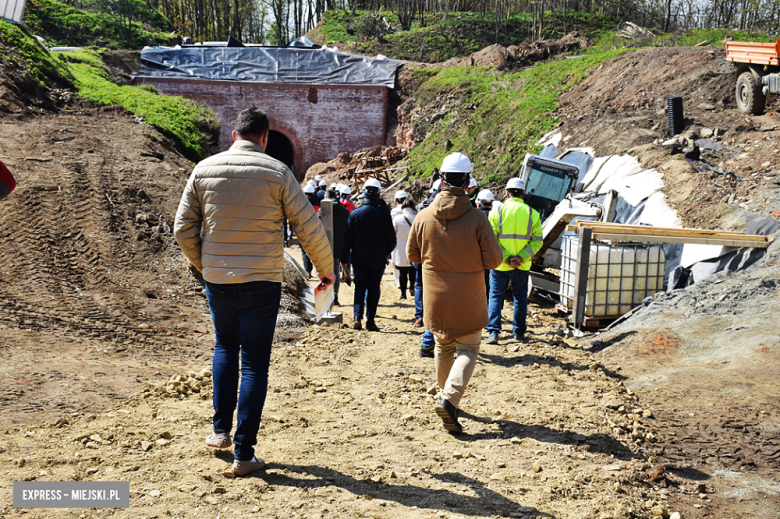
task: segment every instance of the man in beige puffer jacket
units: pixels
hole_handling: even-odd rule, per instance
[[[269,122],[266,114],[254,107],[240,113],[233,133],[234,143],[229,150],[201,161],[194,169],[184,190],[175,221],[174,232],[182,251],[193,266],[203,274],[216,337],[212,371],[214,408],[213,431],[206,439],[207,446],[224,449],[235,443],[233,473],[244,475],[262,468],[265,462],[253,455],[266,394],[271,348],[280,303],[283,260],[282,220],[286,217],[315,266],[323,285],[333,284],[333,255],[323,227],[294,177],[285,164],[265,154],[268,137]],[[237,405],[238,411],[235,435],[231,441],[232,419]],[[239,392],[239,356],[241,367]]]
[[[442,190],[428,207],[419,212],[413,223],[408,237],[407,250],[409,261],[420,264],[423,278],[424,326],[435,336],[435,359],[438,382],[444,397],[435,409],[449,432],[457,433],[463,431],[457,417],[457,408],[476,365],[481,339],[481,332],[488,322],[487,300],[484,282],[484,269],[492,269],[501,264],[503,256],[492,227],[486,216],[472,205],[464,189],[469,184],[471,169],[470,160],[462,153],[452,153],[445,158],[441,168]]]

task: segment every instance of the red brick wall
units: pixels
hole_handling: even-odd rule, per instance
[[[232,124],[241,110],[253,105],[267,112],[270,119],[270,128],[285,135],[295,147],[295,164],[292,172],[301,180],[310,165],[335,158],[338,153],[384,144],[386,131],[387,87],[379,85],[353,86],[330,85],[275,84],[244,82],[153,78],[143,77],[136,80],[138,84],[152,85],[161,93],[186,97],[209,106],[219,118],[222,130],[217,151],[225,151],[232,143]]]

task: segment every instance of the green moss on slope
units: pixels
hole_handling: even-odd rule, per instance
[[[66,64],[51,54],[34,38],[19,26],[0,20],[0,42],[10,50],[6,58],[16,61],[23,60],[25,63],[18,63],[23,66],[31,76],[45,87],[64,86],[72,84],[73,78]]]
[[[132,6],[132,20],[116,15],[81,9],[53,0],[28,0],[24,21],[25,25],[34,33],[46,39],[48,46],[98,46],[110,48],[140,48],[146,45],[165,45],[171,42],[171,37],[166,31],[172,28],[170,22],[161,14],[147,5],[141,0],[128,0]]]
[[[458,108],[447,113],[422,142],[409,155],[409,164],[414,175],[427,176],[449,152],[459,151],[465,153],[472,161],[476,177],[486,182],[495,182],[518,173],[526,153],[537,151],[535,143],[546,133],[553,129],[559,122],[550,114],[559,107],[557,96],[579,82],[592,68],[625,51],[613,51],[576,59],[560,59],[540,64],[514,74],[502,74],[488,69],[476,67],[457,67],[445,69],[422,85],[414,96],[417,106],[427,106],[442,98],[452,94],[460,99]]]
[[[109,81],[107,73],[97,50],[62,53],[70,63],[70,67],[80,96],[97,102],[104,105],[118,105],[139,116],[143,117],[146,122],[164,133],[172,136],[180,142],[191,159],[198,160],[206,155],[209,145],[218,135],[218,130],[213,113],[206,108],[192,101],[180,97],[161,95],[155,92],[152,87],[120,86]]]

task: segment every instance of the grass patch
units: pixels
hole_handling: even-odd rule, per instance
[[[52,46],[97,46],[115,49],[120,48],[140,48],[146,45],[168,45],[172,39],[166,31],[172,29],[172,25],[165,16],[150,7],[141,0],[128,0],[132,5],[131,19],[114,14],[109,14],[93,10],[85,10],[53,0],[28,0],[24,20],[25,25],[34,33],[42,37]],[[97,10],[98,2],[87,2],[87,8],[93,7]]]
[[[430,62],[442,62],[454,57],[464,57],[492,44],[497,43],[493,13],[480,14],[467,12],[443,14],[434,12],[426,15],[424,27],[416,18],[409,31],[401,31],[397,16],[389,11],[381,13],[392,25],[396,32],[386,36],[384,42],[362,38],[359,30],[361,17],[370,11],[329,11],[324,14],[321,32],[328,44],[350,43],[352,50],[367,54],[381,53],[396,59]],[[617,29],[618,21],[596,14],[567,11],[567,32],[577,31],[592,39],[599,39],[604,34]],[[505,25],[501,24],[498,34],[498,42],[504,46],[515,45],[532,39],[532,27],[530,13],[517,13],[510,16]],[[560,9],[546,12],[544,30],[541,36],[545,39],[556,39],[563,36],[563,13]]]
[[[9,53],[7,58],[15,61],[24,60],[23,66],[33,78],[45,87],[50,88],[56,85],[71,85],[74,78],[65,64],[43,47],[40,43],[21,27],[2,20],[0,20],[0,41],[8,47],[15,50],[18,58]]]
[[[508,177],[518,174],[526,153],[538,151],[535,142],[559,123],[549,114],[559,107],[557,96],[573,87],[594,67],[626,51],[618,50],[576,59],[556,59],[513,74],[501,74],[488,69],[476,67],[455,67],[443,70],[422,85],[414,96],[418,106],[436,106],[437,100],[452,94],[462,99],[457,108],[447,112],[422,143],[411,152],[408,163],[413,175],[427,177],[448,153],[462,151],[471,159],[476,177],[488,182],[498,182]]]
[[[776,37],[772,37],[762,33],[755,33],[724,29],[694,29],[681,34],[669,34],[661,35],[656,38],[654,43],[658,44],[678,46],[693,46],[701,44],[703,46],[721,46],[725,38],[729,38],[734,41],[771,42],[776,41]]]
[[[79,95],[104,105],[119,105],[136,115],[143,117],[145,122],[179,141],[191,159],[196,160],[204,157],[212,140],[219,134],[213,113],[201,105],[181,97],[160,95],[155,92],[153,88],[133,86],[119,86],[110,81],[99,52],[94,50],[61,53],[70,64],[69,68],[74,76]]]
[[[754,33],[725,29],[694,29],[680,34],[668,33],[656,33],[655,38],[632,40],[617,37],[617,31],[606,31],[596,40],[593,46],[584,49],[579,53],[586,54],[594,54],[622,48],[635,48],[661,46],[721,46],[724,40],[728,38],[734,41],[773,42],[777,39],[762,33]]]

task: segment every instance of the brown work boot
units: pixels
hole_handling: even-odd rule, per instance
[[[353,325],[353,329],[356,330],[362,330],[362,324],[360,320],[356,320]]]
[[[415,320],[414,325],[416,327],[422,327],[424,326],[422,317],[420,318]]]
[[[205,443],[209,446],[213,448],[222,449],[227,449],[232,445],[232,441],[231,437],[229,433],[215,433],[217,432],[211,434],[205,439]]]
[[[265,464],[264,460],[254,457],[253,456],[253,460],[247,461],[243,461],[235,460],[232,467],[232,471],[235,475],[240,476],[244,476],[264,468]]]

